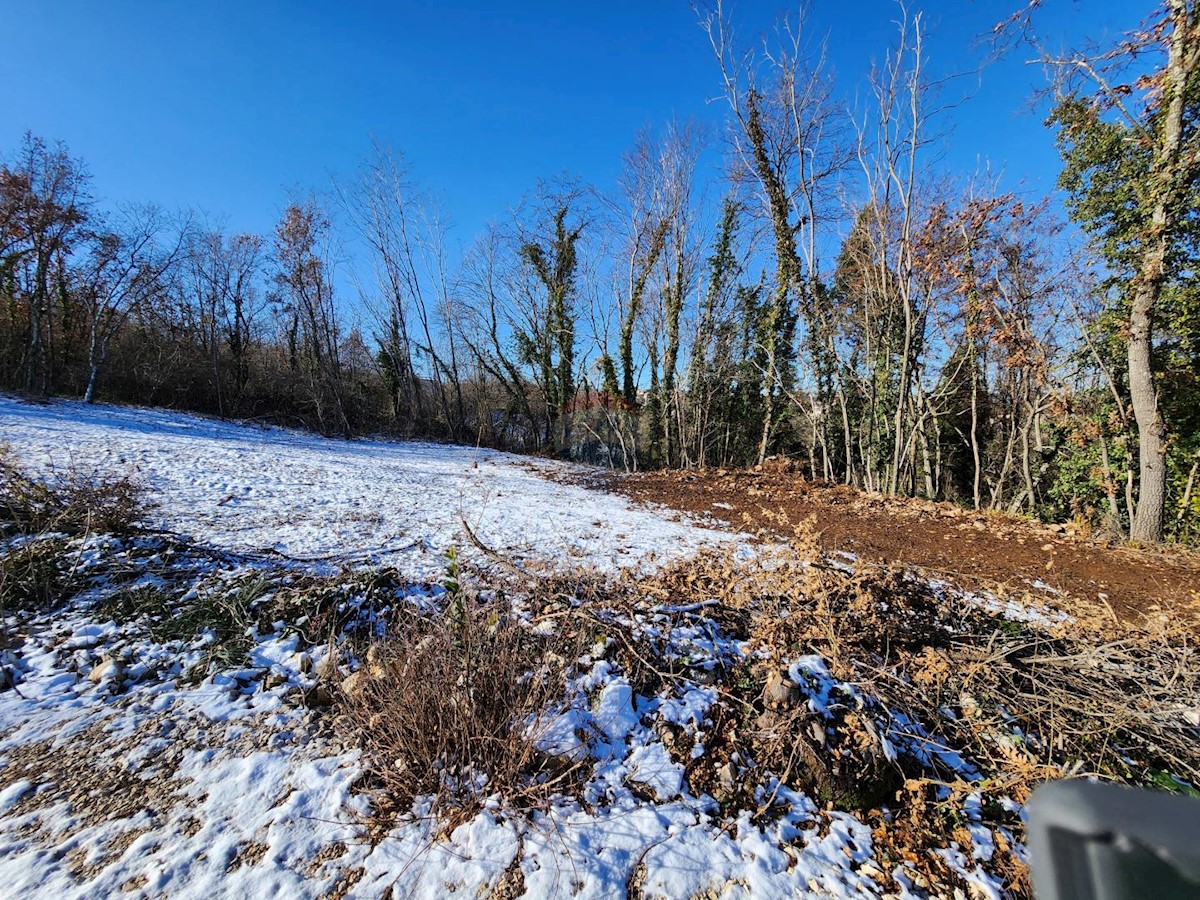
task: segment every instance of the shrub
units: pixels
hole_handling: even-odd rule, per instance
[[[51,532],[81,533],[94,532],[119,534],[133,532],[147,510],[143,487],[131,477],[71,472],[51,482],[41,480],[26,471],[8,448],[0,446],[0,527],[7,531],[29,534]]]
[[[545,640],[494,607],[456,596],[454,617],[410,615],[390,636],[369,646],[364,667],[345,680],[339,699],[341,725],[365,749],[369,776],[382,795],[376,808],[381,812],[404,812],[418,796],[430,796],[452,824],[477,810],[488,796],[499,796],[514,808],[528,808],[566,785],[578,765],[542,753],[536,746],[539,722],[555,701],[561,698],[564,684],[561,658],[548,652]]]

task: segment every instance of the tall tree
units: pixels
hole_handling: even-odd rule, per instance
[[[195,306],[202,347],[209,359],[218,415],[238,414],[250,377],[250,352],[259,295],[257,282],[262,264],[263,241],[259,236],[248,234],[227,235],[218,229],[194,232],[188,239],[183,263],[185,288]],[[233,378],[228,377],[223,364],[227,354]]]
[[[575,397],[575,379],[576,297],[579,262],[577,244],[583,232],[583,225],[567,223],[571,213],[570,201],[562,198],[553,209],[551,231],[543,236],[528,234],[520,246],[520,257],[534,277],[534,290],[541,295],[532,297],[527,321],[528,329],[517,334],[525,359],[538,367],[546,402],[548,436],[561,451],[569,446],[571,434],[569,414]]]
[[[1116,280],[1112,284],[1126,315],[1126,366],[1129,394],[1138,433],[1138,495],[1129,536],[1148,543],[1163,539],[1170,435],[1156,378],[1156,330],[1172,293],[1188,291],[1186,283],[1195,278],[1200,220],[1200,7],[1194,0],[1166,0],[1144,28],[1128,33],[1106,50],[1043,58],[1055,73],[1058,101],[1050,120],[1059,127],[1058,141],[1065,163],[1061,183],[1070,193],[1069,209],[1078,223],[1096,239]]]
[[[314,199],[289,204],[275,230],[276,283],[284,312],[289,318],[288,335],[291,364],[306,390],[306,397],[320,429],[327,432],[335,427],[349,434],[351,427],[343,397],[339,356],[340,330],[330,277],[326,241],[331,224]]]
[[[83,396],[84,402],[94,402],[101,371],[108,358],[110,343],[135,311],[165,286],[165,282],[181,259],[189,227],[184,221],[170,235],[171,227],[161,210],[151,205],[125,207],[92,238],[88,260],[80,273],[80,289],[88,317],[87,381]]]
[[[783,401],[791,392],[796,325],[802,324],[810,364],[815,374],[817,405],[827,408],[835,379],[827,296],[820,285],[819,246],[826,221],[825,208],[840,174],[850,160],[831,96],[831,82],[826,72],[823,46],[811,47],[804,29],[804,8],[797,22],[782,21],[775,42],[764,42],[765,70],[754,52],[739,47],[730,19],[719,0],[701,21],[721,70],[724,92],[735,122],[733,140],[739,167],[738,177],[748,179],[757,187],[762,214],[773,236],[775,271],[771,297],[761,328],[767,389],[758,455],[760,463],[768,452],[779,425]]]
[[[51,389],[51,374],[46,357],[47,332],[50,326],[56,266],[60,277],[66,259],[81,236],[91,210],[90,177],[80,161],[71,157],[64,144],[52,145],[27,132],[21,150],[12,164],[0,166],[0,201],[3,205],[0,221],[4,223],[3,262],[7,285],[13,299],[19,297],[25,308],[27,331],[23,349],[22,381],[25,391],[44,393]]]

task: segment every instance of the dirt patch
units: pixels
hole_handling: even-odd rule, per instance
[[[699,472],[650,472],[611,478],[609,488],[634,500],[665,505],[688,513],[717,518],[762,536],[789,536],[794,525],[815,517],[821,550],[827,554],[850,552],[863,561],[914,568],[966,588],[1004,586],[1052,601],[1054,595],[1041,591],[1042,584],[1069,597],[1108,605],[1122,618],[1135,621],[1146,615],[1183,612],[1200,617],[1200,555],[1188,551],[1140,550],[1091,540],[1068,526],[1045,526],[1016,516],[968,511],[950,504],[865,493],[845,486],[816,483],[790,472],[716,471]]]
[[[244,866],[254,866],[258,865],[270,849],[268,845],[258,841],[242,842],[238,847],[233,858],[226,869],[227,873],[231,873]]]
[[[0,790],[22,780],[32,781],[34,789],[24,794],[13,810],[14,815],[23,815],[63,803],[69,804],[74,829],[146,815],[153,821],[174,806],[181,783],[174,775],[176,756],[159,753],[139,769],[127,764],[128,755],[138,747],[141,739],[137,737],[114,741],[107,738],[108,721],[103,721],[86,728],[66,742],[49,739],[8,748],[2,753],[7,765],[0,772]]]

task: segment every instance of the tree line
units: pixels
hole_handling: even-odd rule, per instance
[[[1038,1],[996,28],[997,44],[1037,47],[1051,79],[1048,137],[1061,151],[1067,225],[1050,200],[1001,191],[993,180],[945,171],[938,158],[948,87],[930,74],[922,15],[902,14],[893,43],[864,80],[866,103],[848,110],[802,17],[787,19],[766,36],[743,42],[720,1],[698,11],[729,113],[723,135],[677,120],[634,136],[616,189],[605,192],[565,179],[544,183],[461,253],[452,252],[443,215],[393,152],[378,147],[353,178],[286,205],[271,235],[233,234],[196,216],[145,205],[100,208],[86,166],[63,146],[32,135],[0,166],[0,384],[10,390],[159,405],[310,427],[328,434],[385,433],[550,453],[620,468],[748,466],[785,456],[816,478],[877,490],[1092,524],[1117,537],[1193,540],[1200,529],[1200,295],[1197,291],[1200,15],[1194,2],[1167,0],[1137,29],[1098,49],[1058,56],[1042,52],[1036,36]],[[342,233],[364,250],[351,268],[338,250]],[[723,149],[724,173],[706,177],[700,160]]]

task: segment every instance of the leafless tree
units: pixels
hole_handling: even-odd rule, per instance
[[[108,357],[111,341],[137,309],[163,287],[182,258],[190,226],[188,219],[173,223],[154,205],[125,206],[92,238],[89,258],[80,275],[80,292],[87,312],[89,340],[87,358],[88,376],[83,398],[85,402],[93,403],[101,370]]]

